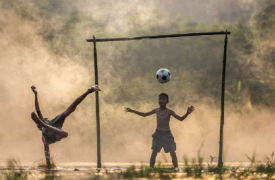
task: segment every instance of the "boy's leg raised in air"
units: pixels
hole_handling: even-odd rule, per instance
[[[179,167],[178,166],[178,163],[176,153],[175,151],[171,151],[170,154],[172,158],[172,162],[175,168]]]
[[[153,168],[155,164],[156,158],[158,152],[156,150],[152,150],[152,152],[150,160],[150,167],[152,167]]]
[[[80,96],[65,110],[63,114],[64,114],[66,118],[68,116],[73,112],[74,112],[77,106],[85,99],[87,95],[96,91],[101,91],[99,87],[96,85],[88,89],[85,93]]]

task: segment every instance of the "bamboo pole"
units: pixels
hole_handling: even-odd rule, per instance
[[[227,45],[228,37],[227,39],[227,34],[225,34],[224,47],[223,64],[222,81],[221,101],[221,114],[220,131],[220,135],[219,148],[219,152],[218,167],[223,167],[223,135],[224,117],[224,103],[225,87],[226,69],[226,61]]]
[[[100,135],[100,124],[99,107],[99,95],[97,91],[95,92],[96,100],[96,118],[97,140],[97,168],[101,168],[101,152]],[[94,61],[95,77],[95,84],[98,85],[98,69],[97,60],[97,56],[96,41],[97,43],[95,36],[93,36],[94,50]]]
[[[230,34],[232,33],[225,31],[227,32],[222,31],[220,32],[211,32],[195,33],[177,34],[162,35],[148,36],[133,37],[117,38],[112,38],[96,39],[96,42],[100,42],[117,41],[126,41],[133,40],[150,39],[167,38],[175,37],[192,36],[197,36],[214,35],[219,35]],[[90,42],[94,42],[94,39],[88,39],[85,41]]]

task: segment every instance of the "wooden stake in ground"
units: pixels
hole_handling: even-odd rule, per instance
[[[224,101],[225,87],[226,69],[226,62],[227,44],[227,34],[225,35],[224,46],[223,64],[222,80],[222,84],[221,99],[221,114],[220,131],[220,137],[219,148],[219,152],[218,167],[222,167],[223,165],[223,135],[224,117]]]
[[[100,135],[100,124],[99,107],[99,96],[98,92],[95,93],[96,99],[96,118],[97,134],[97,168],[101,168],[101,152]],[[98,72],[97,57],[96,40],[95,36],[93,36],[94,48],[94,61],[95,77],[95,84],[98,85],[99,85],[98,80]]]

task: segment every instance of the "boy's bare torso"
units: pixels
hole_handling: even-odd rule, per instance
[[[170,118],[173,111],[167,108],[165,109],[163,109],[158,108],[154,110],[157,118],[157,129],[161,131],[169,131],[170,129],[170,124],[169,126],[170,120]]]

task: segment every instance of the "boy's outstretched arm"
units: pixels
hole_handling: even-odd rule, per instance
[[[193,106],[189,106],[191,107],[188,107],[186,114],[182,116],[182,117],[178,115],[173,111],[172,111],[171,115],[175,118],[181,121],[183,121],[188,115],[192,113],[195,109]]]
[[[154,109],[151,111],[145,113],[130,109],[131,108],[125,107],[125,111],[128,112],[134,113],[140,116],[145,117],[151,115],[155,113],[155,109]]]
[[[76,107],[84,100],[87,95],[96,91],[101,91],[98,85],[96,85],[90,88],[83,94],[79,97],[65,110],[64,114],[66,117],[70,115],[71,113],[75,111]]]
[[[33,92],[35,95],[35,108],[39,118],[43,121],[44,121],[44,119],[41,111],[40,110],[38,99],[37,90],[36,92],[36,88],[37,87],[33,86],[31,88]]]

